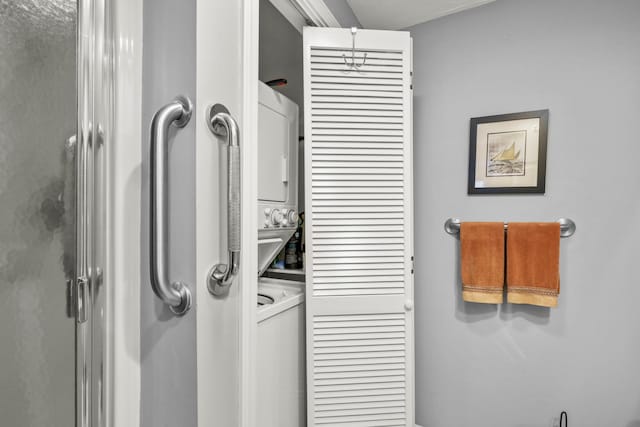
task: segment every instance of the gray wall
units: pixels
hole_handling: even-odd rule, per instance
[[[178,426],[197,427],[196,339],[195,232],[195,122],[198,118],[196,112],[186,127],[171,133],[169,169],[169,227],[170,253],[169,276],[172,281],[179,280],[188,283],[194,297],[193,307],[184,317],[175,317],[153,293],[150,286],[148,269],[149,259],[148,243],[149,215],[149,125],[154,112],[179,94],[189,96],[195,104],[196,66],[196,1],[144,0],[143,58],[142,143],[143,156],[141,262],[141,427]]]
[[[417,423],[427,427],[475,426],[480,427],[549,426],[562,409],[568,411],[572,426],[589,427],[615,426],[640,427],[640,286],[635,268],[640,260],[640,149],[638,127],[640,106],[640,2],[633,0],[598,1],[594,0],[500,0],[495,3],[409,28],[414,38],[416,296]],[[443,223],[450,215],[469,220],[553,220],[564,215],[576,220],[577,234],[561,243],[561,295],[557,309],[512,305],[483,305],[462,303],[459,288],[459,242],[443,232]],[[547,184],[546,195],[512,196],[466,196],[470,117],[550,108]]]
[[[326,5],[329,9],[334,15],[342,27],[362,27],[358,19],[354,13],[352,9],[346,0],[324,0]]]

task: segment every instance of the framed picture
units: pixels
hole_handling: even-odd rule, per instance
[[[548,120],[549,110],[532,111],[475,118],[471,118],[468,188],[468,194],[498,194],[545,193],[545,185]]]

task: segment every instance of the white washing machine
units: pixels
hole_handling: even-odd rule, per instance
[[[306,367],[305,334],[304,283],[265,278],[258,280],[258,305],[258,322],[257,340],[258,362],[258,418],[260,427],[302,427],[306,425]]]
[[[297,201],[298,177],[298,106],[290,100],[263,83],[259,83],[258,186],[258,305],[257,351],[258,363],[258,416],[260,427],[302,427],[306,425],[306,372],[304,283],[260,277],[265,271],[296,230],[298,221]]]

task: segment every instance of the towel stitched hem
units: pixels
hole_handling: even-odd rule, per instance
[[[531,287],[525,287],[513,286],[509,285],[508,288],[508,293],[532,293],[540,295],[551,296],[558,296],[560,291],[547,289]]]
[[[507,295],[507,302],[514,304],[525,304],[538,306],[545,307],[556,307],[558,302],[558,295],[545,295],[529,293],[509,292]]]
[[[502,294],[503,292],[503,287],[498,288],[496,287],[488,287],[472,285],[463,285],[463,291],[477,292],[484,293],[497,293]]]

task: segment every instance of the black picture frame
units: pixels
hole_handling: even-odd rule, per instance
[[[470,122],[470,132],[468,190],[468,195],[485,194],[544,194],[546,183],[546,166],[548,131],[549,109],[539,110],[497,115],[472,118]],[[537,172],[535,183],[527,185],[518,184],[517,180],[523,181],[533,168],[527,164],[526,154],[527,140],[529,131],[518,128],[516,122],[510,130],[486,133],[486,140],[480,141],[486,146],[481,148],[481,152],[485,153],[487,161],[481,164],[481,170],[477,170],[478,136],[478,126],[485,124],[495,124],[499,127],[509,129],[509,122],[528,119],[539,119],[537,135]],[[492,185],[477,185],[479,174],[492,180]],[[504,148],[491,158],[491,143],[496,147],[504,147],[506,143],[509,148]],[[522,149],[516,151],[516,139],[522,139],[517,142]],[[504,138],[512,138],[513,142],[509,145]],[[499,155],[507,159],[500,158],[496,160]],[[535,146],[534,141],[529,142]],[[504,185],[499,183],[504,180]]]

